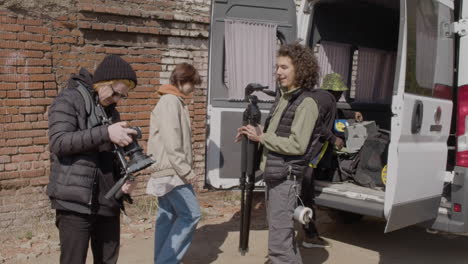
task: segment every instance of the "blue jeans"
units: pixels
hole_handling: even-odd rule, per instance
[[[168,193],[163,196],[158,198],[159,205],[159,209],[156,216],[155,241],[154,252],[154,264],[173,264],[180,263],[192,241],[193,235],[201,216],[200,207],[191,184],[187,184],[176,187]]]

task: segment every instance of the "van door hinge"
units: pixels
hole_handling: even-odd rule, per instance
[[[455,22],[451,25],[453,25],[452,29],[454,34],[455,33],[458,34],[460,36],[464,36],[468,35],[468,19],[462,19],[457,22]]]
[[[318,1],[319,0],[306,0],[305,5],[304,3],[303,13],[306,14],[311,14],[313,7]]]

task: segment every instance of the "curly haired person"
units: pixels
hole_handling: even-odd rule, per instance
[[[241,135],[246,135],[250,140],[261,143],[263,150],[261,159],[260,168],[263,172],[266,189],[267,216],[269,228],[268,251],[269,262],[275,264],[299,264],[303,261],[296,245],[295,238],[293,214],[297,203],[297,198],[300,193],[301,179],[310,160],[317,155],[320,150],[319,115],[319,109],[314,97],[314,89],[318,80],[318,66],[317,61],[310,49],[299,44],[295,43],[281,46],[277,54],[276,76],[280,85],[280,92],[270,111],[263,130],[259,127],[245,126],[238,129],[237,141]]]

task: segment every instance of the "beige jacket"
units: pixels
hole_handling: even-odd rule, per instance
[[[151,113],[150,124],[150,131],[147,148],[148,153],[157,161],[150,167],[151,177],[159,177],[177,175],[186,180],[192,179],[195,175],[192,168],[193,159],[192,146],[192,137],[188,107],[183,100],[183,94],[175,87],[171,85],[164,85],[159,88],[158,92],[162,95],[159,101]]]

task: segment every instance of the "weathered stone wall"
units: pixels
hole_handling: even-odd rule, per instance
[[[92,0],[66,1],[25,1],[9,0],[0,2],[0,195],[0,231],[32,227],[36,221],[50,220],[49,201],[45,194],[45,187],[48,182],[49,168],[49,159],[47,131],[47,112],[49,106],[59,91],[65,87],[70,74],[76,73],[82,66],[92,71],[106,54],[118,54],[131,63],[137,73],[139,85],[119,107],[123,119],[130,121],[132,126],[141,126],[144,136],[141,145],[146,148],[150,112],[159,99],[155,92],[160,85],[168,82],[169,74],[175,64],[182,62],[193,63],[204,78],[204,83],[195,92],[192,98],[188,99],[194,132],[195,168],[199,177],[196,183],[200,186],[203,180],[204,170],[207,56],[210,0],[163,1],[159,0],[96,1]],[[138,178],[140,183],[135,195],[143,195],[147,175]]]

